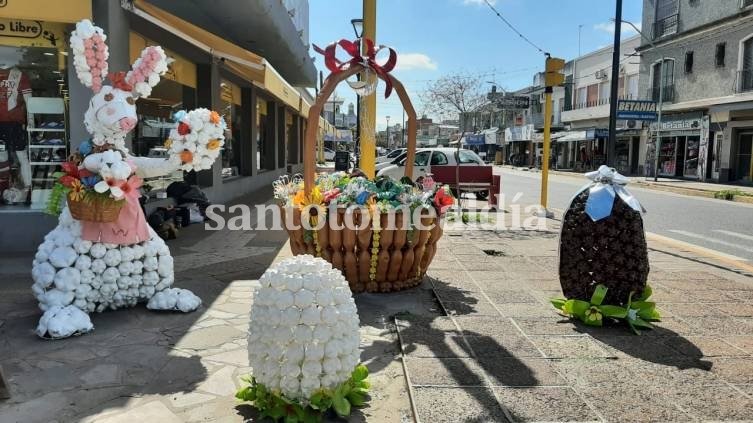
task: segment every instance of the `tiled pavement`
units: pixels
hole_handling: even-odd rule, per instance
[[[753,279],[682,257],[687,253],[652,249],[650,278],[665,321],[639,338],[622,327],[588,328],[561,319],[546,301],[560,293],[556,275],[557,226],[549,232],[481,231],[445,234],[423,287],[389,295],[363,294],[356,297],[361,319],[362,359],[372,371],[373,392],[370,406],[354,414],[351,421],[408,422],[415,419],[426,422],[585,421],[753,421]],[[213,236],[191,228],[169,244],[177,262],[176,286],[190,288],[205,300],[201,310],[190,314],[150,313],[142,307],[94,315],[95,332],[81,337],[55,342],[37,340],[31,333],[40,314],[29,292],[28,258],[0,261],[0,362],[14,396],[0,403],[0,422],[240,422],[255,415],[246,407],[238,405],[233,396],[239,376],[249,372],[246,348],[247,321],[255,280],[272,263],[289,254],[282,232],[228,232]],[[201,259],[201,253],[233,248],[232,255],[212,254],[209,264]],[[499,256],[488,255],[481,250],[497,251]]]
[[[649,279],[664,319],[655,330],[636,336],[623,326],[591,328],[562,319],[546,300],[561,294],[557,277],[557,226],[549,232],[481,232],[445,236],[428,274],[443,312],[433,316],[406,314],[396,317],[414,405],[421,422],[458,421],[678,421],[753,421],[753,278],[656,251],[650,250],[651,271]],[[482,250],[496,250],[497,256],[486,255]]]

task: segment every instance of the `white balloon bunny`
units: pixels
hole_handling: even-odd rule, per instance
[[[125,137],[137,124],[135,100],[140,97],[147,97],[167,68],[167,58],[161,48],[152,46],[145,48],[128,73],[108,74],[106,37],[102,30],[86,19],[77,24],[70,41],[74,57],[73,63],[80,81],[95,92],[85,116],[85,126],[92,136],[93,152],[87,155],[77,170],[85,170],[101,179],[93,187],[95,192],[126,201],[114,223],[101,223],[75,220],[66,205],[62,210],[58,226],[45,237],[34,258],[32,270],[33,283],[32,290],[44,313],[36,330],[37,336],[49,338],[62,338],[91,331],[93,327],[88,313],[133,306],[139,302],[147,302],[148,309],[192,311],[201,306],[201,300],[188,290],[171,288],[174,280],[173,259],[165,242],[148,226],[138,201],[138,178],[164,175],[179,169],[188,170],[209,168],[218,155],[223,142],[224,121],[214,112],[204,109],[180,113],[184,121],[170,134],[174,144],[168,159],[143,158],[129,155],[125,145]],[[104,78],[109,77],[112,85],[103,85]]]

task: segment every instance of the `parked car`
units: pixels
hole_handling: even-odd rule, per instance
[[[425,148],[417,151],[415,157],[412,179],[415,180],[431,172],[431,166],[454,166],[458,164],[461,166],[486,166],[482,159],[474,152],[470,150],[459,150],[452,148]],[[404,176],[406,155],[404,154],[390,164],[377,172],[377,176],[386,176],[398,180]],[[479,190],[479,197],[483,197],[488,194],[488,190],[484,193]]]
[[[376,163],[390,162],[405,152],[406,148],[399,148],[391,151],[385,155],[382,155],[376,158]]]
[[[406,153],[404,149],[404,151],[398,155],[394,158],[386,160],[381,162],[377,162],[375,165],[375,171],[379,172],[378,171],[387,167],[397,164],[406,157]]]
[[[324,149],[323,153],[325,161],[334,161],[335,157],[335,151],[332,150],[328,148],[324,148],[323,151]]]

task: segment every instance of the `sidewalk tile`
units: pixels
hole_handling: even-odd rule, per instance
[[[576,326],[568,319],[555,313],[553,308],[550,317],[532,318],[521,318],[517,317],[513,319],[526,335],[568,335],[577,334]]]
[[[463,337],[459,335],[429,336],[425,337],[410,336],[402,336],[402,348],[403,354],[409,357],[417,357],[458,358],[471,357],[471,353],[463,341]]]
[[[684,339],[680,337],[670,337],[663,339],[665,343],[688,357],[697,357],[699,353],[704,357],[730,357],[749,356],[747,352],[728,343],[719,336],[714,337],[702,336],[690,336]]]
[[[550,311],[549,307],[546,306],[539,303],[531,304],[524,304],[519,303],[515,304],[498,304],[497,307],[503,317],[539,317],[546,316]]]
[[[747,335],[742,336],[735,335],[731,336],[724,337],[726,341],[735,346],[742,349],[750,354],[753,354],[753,336]]]
[[[499,306],[503,306],[509,304],[539,304],[538,300],[529,293],[521,290],[484,290],[491,301]]]
[[[679,409],[665,396],[661,390],[652,390],[616,384],[608,388],[604,387],[599,389],[578,389],[589,403],[594,404],[602,415],[610,422],[630,423],[641,422],[688,422],[694,420],[693,416]]]
[[[554,360],[553,364],[557,370],[571,386],[586,387],[593,387],[603,385],[608,385],[620,381],[632,382],[632,384],[640,383],[636,379],[634,374],[626,364],[626,360],[622,359],[613,360],[611,359],[565,359],[561,360]]]
[[[458,386],[475,387],[488,385],[483,378],[481,370],[475,360],[462,358],[411,358],[406,359],[407,370],[411,385],[446,386]]]
[[[664,340],[676,337],[644,337],[626,333],[625,336],[614,336],[610,335],[606,336],[597,335],[593,337],[606,348],[619,357],[650,357],[654,359],[658,359],[674,357],[681,357],[685,354],[672,347]],[[680,342],[675,342],[675,345],[680,345]]]
[[[557,373],[551,361],[546,359],[532,358],[502,357],[497,358],[493,357],[481,357],[478,360],[481,367],[486,373],[494,386],[526,387],[541,386],[562,386],[566,384],[565,380]]]
[[[749,358],[709,358],[713,365],[711,371],[725,381],[735,384],[753,384],[753,361]]]
[[[493,388],[500,402],[510,413],[513,419],[517,422],[552,421],[576,421],[580,422],[593,421],[600,421],[598,416],[572,388],[547,387],[545,388]]]
[[[506,423],[508,420],[490,388],[446,388],[424,387],[414,387],[413,392],[420,421],[425,423],[440,422],[485,422]]]
[[[663,394],[685,411],[704,421],[718,421],[722,420],[747,421],[753,420],[753,400],[728,385],[708,386],[703,386],[692,385],[681,387],[683,389],[671,390]]]
[[[465,336],[477,336],[520,335],[520,331],[515,326],[509,318],[505,318],[499,316],[458,316],[454,319],[459,325],[462,331]]]
[[[465,338],[476,357],[501,357],[505,356],[524,357],[535,357],[542,358],[542,354],[529,339],[521,335],[500,335],[496,336],[466,336]]]
[[[589,336],[585,335],[576,335],[572,336],[531,336],[530,340],[544,353],[547,358],[605,358],[613,355],[603,348]]]
[[[499,313],[493,305],[483,298],[475,299],[477,298],[473,298],[468,301],[442,301],[442,305],[446,311],[448,315],[457,316],[499,316]]]

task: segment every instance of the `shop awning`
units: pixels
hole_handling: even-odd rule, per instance
[[[557,138],[557,142],[571,142],[584,141],[592,138],[588,137],[587,131],[583,130],[584,131],[567,131],[562,133],[563,135]]]
[[[286,82],[267,60],[247,50],[143,0],[134,0],[133,12],[139,16],[173,33],[216,57],[224,58],[226,67],[238,75],[264,89],[295,110],[301,110],[300,95],[296,89]]]
[[[0,2],[0,17],[26,20],[71,23],[75,23],[82,19],[92,19],[92,0],[67,0],[63,1],[35,0],[8,0]]]

